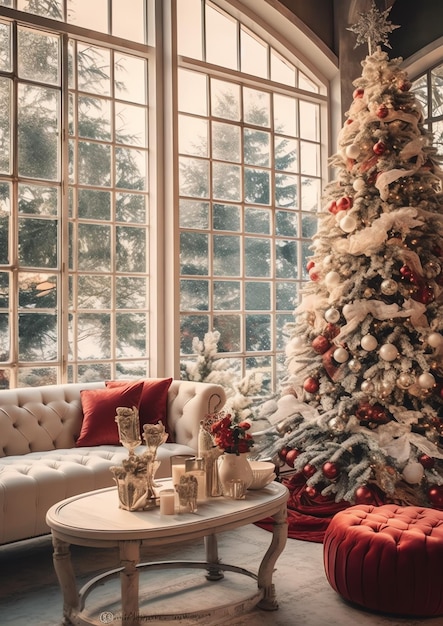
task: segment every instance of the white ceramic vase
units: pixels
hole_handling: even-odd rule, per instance
[[[246,489],[251,485],[253,478],[252,470],[248,461],[248,453],[241,453],[237,455],[233,453],[225,453],[219,457],[219,478],[222,487],[223,495],[231,495],[232,489],[232,481],[243,481],[244,485],[244,489]]]

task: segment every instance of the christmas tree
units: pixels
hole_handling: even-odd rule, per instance
[[[334,498],[335,502],[419,504],[443,509],[443,223],[441,186],[442,174],[421,110],[399,58],[391,60],[378,44],[386,45],[386,34],[395,28],[386,19],[388,12],[378,13],[375,7],[352,30],[369,42],[369,54],[362,63],[362,74],[354,83],[353,100],[338,138],[338,150],[330,161],[337,177],[325,187],[317,232],[307,267],[310,279],[303,291],[301,303],[296,310],[286,351],[288,375],[284,381],[284,392],[297,397],[297,409],[291,417],[267,430],[258,452],[293,467],[306,482],[306,493]]]

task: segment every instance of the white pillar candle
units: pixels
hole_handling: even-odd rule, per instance
[[[180,477],[184,475],[185,473],[185,463],[181,464],[173,464],[171,470],[172,468],[172,479],[173,485],[177,485],[180,484]]]
[[[164,489],[159,492],[160,504],[160,513],[163,515],[173,515],[175,512],[175,489]]]

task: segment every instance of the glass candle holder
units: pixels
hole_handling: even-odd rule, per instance
[[[186,470],[186,461],[191,460],[196,457],[192,455],[186,455],[173,455],[171,458],[171,470],[172,482],[174,487],[180,483],[180,478],[185,474]]]

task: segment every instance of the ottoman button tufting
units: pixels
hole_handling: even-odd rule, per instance
[[[443,569],[443,511],[415,506],[401,506],[389,504],[381,506],[356,505],[337,513],[331,521],[326,531],[323,544],[323,554],[326,577],[332,588],[346,600],[362,607],[379,612],[398,615],[423,617],[443,615],[442,573]]]

